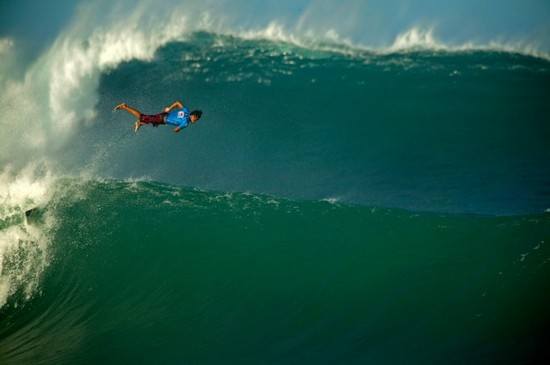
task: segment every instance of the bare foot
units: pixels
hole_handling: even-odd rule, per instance
[[[135,124],[134,132],[137,133],[138,129],[142,126],[142,123],[140,121],[136,121]]]
[[[126,103],[120,103],[122,104],[117,105],[114,110],[116,110],[124,108],[126,105]]]

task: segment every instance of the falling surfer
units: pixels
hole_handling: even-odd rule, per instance
[[[149,115],[143,114],[134,108],[129,106],[125,103],[122,103],[115,107],[115,110],[124,109],[139,119],[135,123],[134,132],[137,132],[140,127],[145,124],[152,124],[154,128],[160,125],[175,125],[174,132],[178,132],[182,129],[187,127],[191,123],[197,122],[202,117],[202,111],[196,110],[190,112],[188,108],[184,106],[181,102],[177,101],[171,105],[163,109],[163,112],[155,115]]]

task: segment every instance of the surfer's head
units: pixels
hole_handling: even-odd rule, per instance
[[[193,110],[190,115],[190,119],[191,123],[194,123],[200,119],[202,115],[202,111],[200,110]]]

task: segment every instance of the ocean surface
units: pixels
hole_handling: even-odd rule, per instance
[[[201,363],[377,363],[468,363],[472,364],[537,363],[545,353],[549,334],[550,216],[545,213],[505,217],[416,213],[404,210],[346,205],[324,201],[298,201],[247,193],[217,193],[152,182],[62,180],[55,183],[55,193],[47,208],[27,225],[21,221],[9,228],[18,239],[4,255],[2,280],[16,286],[1,310],[0,359],[3,364],[113,363],[174,364]],[[53,215],[59,224],[45,224]],[[38,234],[32,231],[43,225]]]
[[[0,181],[0,364],[540,364],[550,361],[547,347],[550,336],[550,101],[550,61],[545,55],[494,47],[444,47],[432,44],[402,48],[372,49],[335,42],[300,42],[287,38],[197,31],[159,45],[151,54],[104,60],[113,54],[95,50],[106,37],[58,41],[18,82],[2,78],[4,110],[14,111],[20,96],[31,96],[31,106],[45,109],[42,129],[3,123]],[[169,126],[145,127],[133,134],[134,116],[112,108],[123,101],[147,114],[157,113],[176,100],[205,113],[200,121],[175,135]],[[37,88],[25,95],[34,79],[50,86]]]

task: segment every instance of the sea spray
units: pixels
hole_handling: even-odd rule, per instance
[[[15,173],[9,167],[4,170],[0,176],[0,307],[4,306],[11,296],[18,294],[12,302],[13,306],[30,298],[38,291],[42,274],[48,265],[50,260],[49,251],[51,239],[50,233],[55,221],[45,208],[52,198],[52,188],[55,183],[55,178],[46,170],[44,165],[30,164],[20,172]]]

